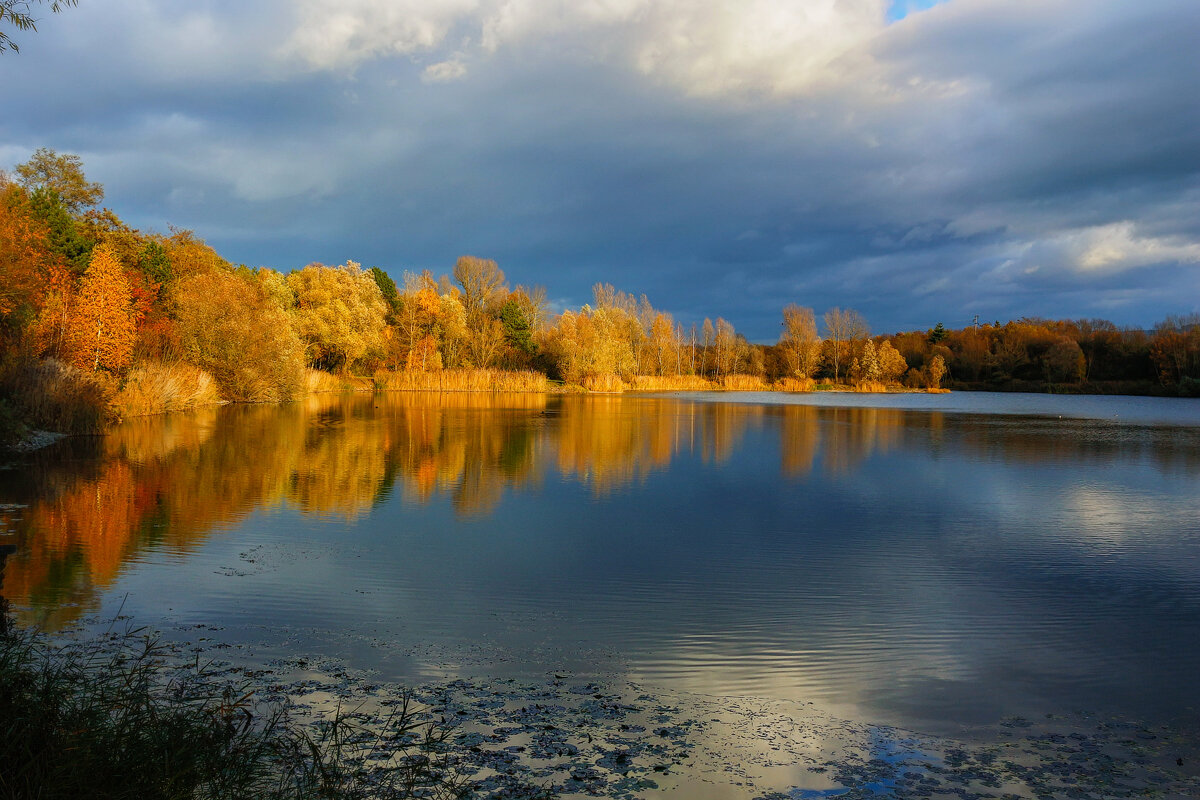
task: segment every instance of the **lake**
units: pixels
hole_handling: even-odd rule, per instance
[[[273,655],[334,657],[385,682],[424,683],[464,678],[618,680],[682,696],[799,704],[833,718],[936,735],[985,738],[1009,720],[1078,715],[1191,731],[1200,713],[1200,400],[958,393],[945,395],[739,394],[576,396],[393,393],[319,396],[291,405],[225,407],[128,422],[105,437],[72,439],[9,463],[0,474],[0,544],[14,544],[2,582],[21,619],[54,629],[119,613],[169,632],[214,626],[204,638]]]

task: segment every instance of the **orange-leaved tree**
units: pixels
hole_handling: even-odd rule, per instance
[[[136,321],[130,285],[120,262],[108,246],[102,245],[95,248],[81,281],[76,300],[68,314],[65,332],[67,359],[79,369],[118,371],[131,363],[136,335]]]

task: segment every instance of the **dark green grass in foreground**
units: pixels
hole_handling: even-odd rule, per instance
[[[259,703],[246,687],[209,679],[200,665],[182,669],[164,666],[162,646],[134,629],[90,644],[59,644],[38,633],[16,627],[4,608],[0,608],[0,799],[128,798],[132,800],[232,798],[454,798],[463,788],[451,771],[444,745],[448,730],[420,719],[405,696],[382,731],[356,725],[353,713],[340,714],[332,721],[309,729],[292,723],[282,708]]]

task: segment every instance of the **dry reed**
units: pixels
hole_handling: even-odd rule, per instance
[[[337,393],[351,391],[372,391],[375,387],[375,380],[351,375],[336,375],[326,372],[309,368],[305,372],[305,384],[306,394],[331,393]]]
[[[583,387],[589,392],[602,393],[614,393],[623,392],[626,386],[619,376],[610,374],[604,374],[600,375],[590,375],[585,377],[582,383]]]
[[[814,380],[810,378],[802,378],[786,377],[778,380],[773,386],[774,390],[785,392],[798,392],[803,393],[812,392],[816,384]]]
[[[73,434],[98,432],[114,418],[114,403],[115,388],[111,379],[104,373],[88,373],[53,359],[47,359],[12,371],[3,376],[1,389],[11,398],[21,417],[37,428]]]
[[[682,375],[664,376],[636,375],[631,377],[630,381],[631,389],[639,391],[705,391],[717,388],[713,382],[696,375]]]
[[[763,391],[769,388],[762,378],[753,375],[739,374],[724,375],[720,379],[720,385],[723,390],[730,391]]]
[[[550,388],[545,374],[533,371],[510,371],[490,369],[463,370],[456,370],[379,372],[373,381],[377,390],[396,391],[444,391],[493,392],[546,392]]]
[[[166,363],[152,361],[140,365],[130,371],[124,386],[115,398],[114,405],[117,414],[122,417],[140,416],[191,409],[199,406],[216,404],[224,402],[218,391],[215,381],[211,374],[191,365],[180,363]]]
[[[894,390],[886,384],[879,381],[875,381],[863,380],[854,385],[854,392],[859,393],[886,393]]]

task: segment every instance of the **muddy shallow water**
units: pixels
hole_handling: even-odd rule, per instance
[[[1191,797],[1197,765],[1188,749],[1200,712],[1200,404],[1156,399],[951,395],[880,398],[797,396],[572,397],[393,394],[319,397],[291,406],[225,408],[130,423],[105,438],[66,440],[0,470],[0,544],[14,544],[2,585],[23,620],[58,628],[120,612],[229,661],[231,671],[273,661],[286,685],[302,680],[291,660],[329,664],[366,686],[419,685],[432,707],[457,703],[478,751],[508,752],[532,785],[629,797],[670,791],[709,797],[824,796],[850,789],[919,796],[940,782],[982,794],[1032,793],[1041,763],[1076,765],[1077,780],[1131,766],[1125,779]],[[535,726],[553,725],[563,736],[540,736],[548,750],[536,756]],[[654,725],[679,731],[656,738]]]

